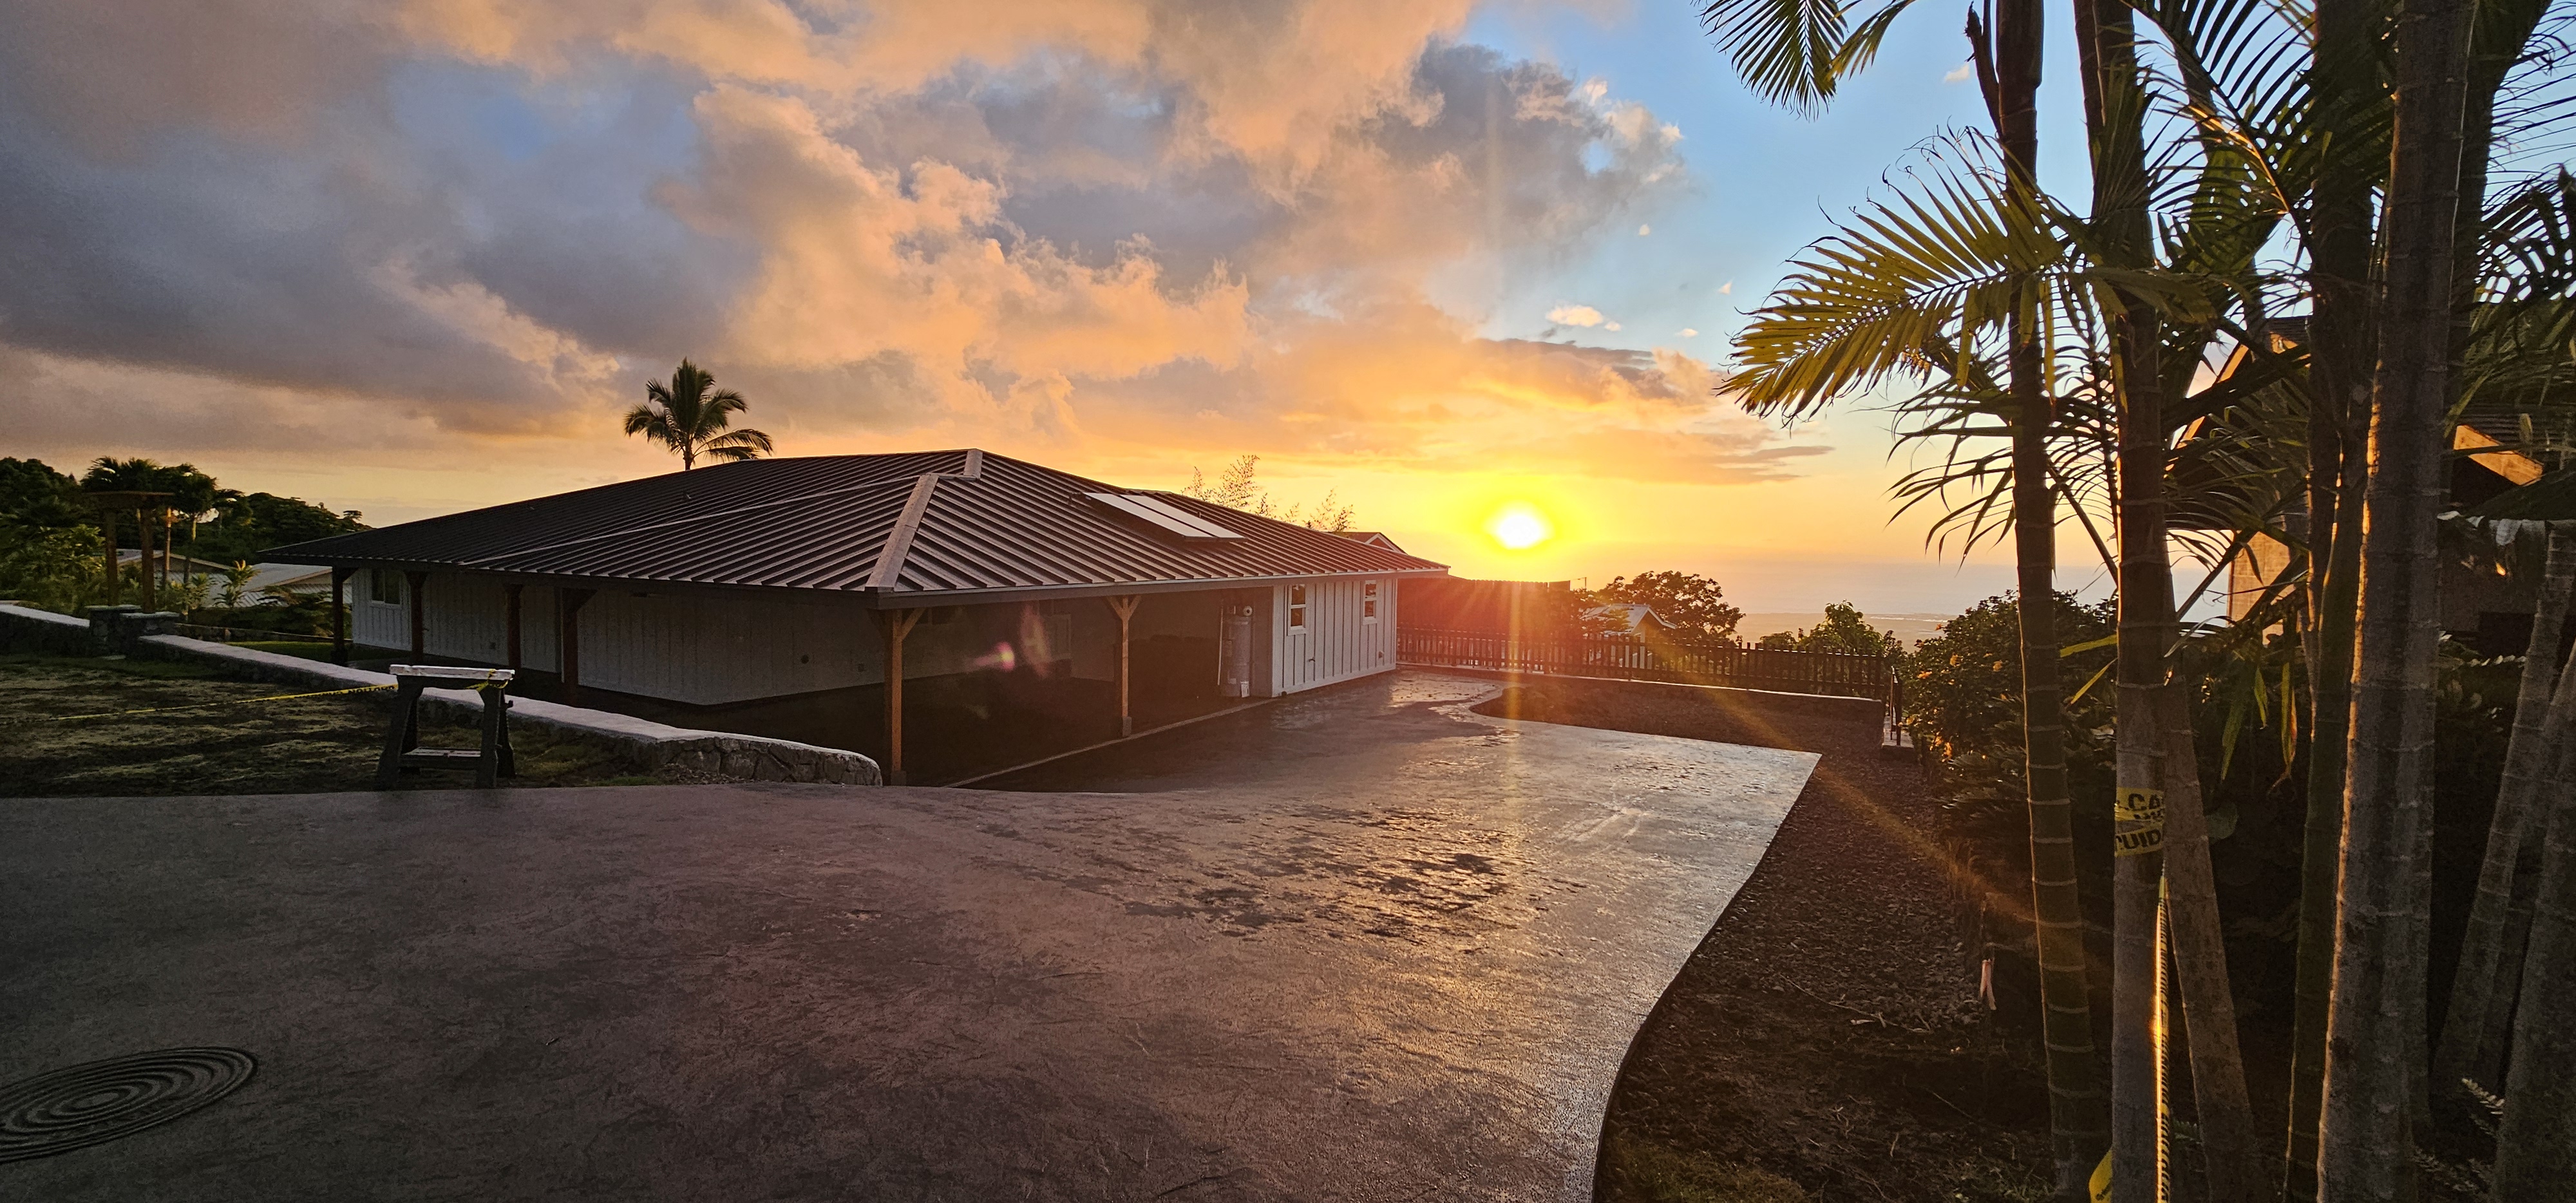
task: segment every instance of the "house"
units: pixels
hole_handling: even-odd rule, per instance
[[[536,693],[694,726],[796,739],[878,755],[892,778],[954,780],[1238,704],[1394,669],[1399,580],[1446,575],[1442,564],[1168,492],[1128,490],[980,450],[747,460],[297,544],[269,555],[332,568],[334,594],[351,598],[344,650],[522,668]]]
[[[1637,603],[1598,605],[1584,611],[1587,618],[1616,620],[1616,630],[1633,634],[1658,633],[1673,630],[1675,625],[1663,619],[1649,605]]]
[[[1338,533],[1343,537],[1386,550],[1403,553],[1404,549],[1383,532],[1371,531],[1343,531]]]
[[[2534,583],[2451,557],[2445,559],[2440,584],[2442,629],[2487,654],[2516,654],[2526,648],[2537,598]],[[2537,481],[2548,468],[2530,452],[2521,417],[2496,407],[2473,408],[2453,430],[2449,498],[2454,507],[2474,507],[2511,489]],[[2292,560],[2292,547],[2269,535],[2257,534],[2229,562],[2227,572],[2227,614],[2231,621],[2243,620]],[[2295,347],[2307,336],[2305,317],[2276,318],[2266,327],[2275,352]],[[2294,493],[2283,522],[2292,536],[2304,533],[2307,518],[2304,493]],[[2216,379],[2224,380],[2246,367],[2252,356],[2245,347],[2237,347],[2221,367]],[[2183,529],[2223,530],[2224,521],[2179,513],[2173,525]],[[2197,422],[2182,435],[2187,443],[2199,429]]]
[[[332,582],[332,569],[326,565],[291,564],[263,562],[252,565],[253,574],[242,590],[245,603],[254,603],[265,599],[268,590],[277,589],[300,596],[316,596],[329,594]]]
[[[211,578],[220,580],[230,565],[181,554],[164,555],[157,547],[152,554],[154,576],[165,583],[184,581],[191,578]],[[143,556],[144,552],[133,548],[119,548],[117,554],[119,569],[131,569]]]
[[[332,568],[324,565],[261,563],[252,565],[252,574],[240,589],[240,600],[247,606],[273,600],[267,591],[276,588],[301,596],[318,596],[330,593]],[[164,586],[193,580],[207,581],[211,596],[219,596],[233,564],[180,554],[163,555],[158,549],[153,554],[153,576]],[[131,569],[144,554],[137,549],[124,548],[117,551],[120,568]]]

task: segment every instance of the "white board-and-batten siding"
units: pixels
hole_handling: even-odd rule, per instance
[[[583,686],[692,704],[712,705],[882,682],[882,636],[873,615],[855,606],[750,596],[605,589],[599,589],[578,614]],[[500,581],[468,574],[430,573],[425,587],[424,650],[432,656],[498,665],[506,661],[507,594]],[[560,673],[558,591],[551,586],[527,585],[521,595],[523,667]],[[407,651],[411,642],[407,605],[375,601],[376,591],[361,573],[353,613],[353,635],[360,644]],[[907,678],[929,674],[958,658],[918,631],[907,646]]]
[[[1292,626],[1295,584],[1276,585],[1271,609],[1278,693],[1286,694],[1358,678],[1396,668],[1396,590],[1394,578],[1354,578],[1330,577],[1302,582],[1306,595],[1304,626]],[[1367,614],[1370,600],[1375,601],[1375,615]]]
[[[876,614],[848,602],[765,597],[757,594],[599,588],[579,614],[583,686],[697,705],[714,705],[883,683],[884,636]],[[1274,584],[1268,614],[1272,647],[1270,687],[1277,694],[1299,692],[1396,668],[1396,579],[1326,577],[1306,580],[1305,624],[1290,628],[1292,584]],[[502,581],[473,573],[428,573],[424,599],[424,650],[429,656],[499,666],[507,660],[507,593]],[[1027,617],[1011,606],[934,612],[940,620],[919,623],[904,641],[907,680],[989,668],[999,641],[1027,642]],[[366,647],[409,651],[408,582],[396,571],[384,583],[361,571],[351,579],[352,639]],[[522,665],[532,671],[561,672],[559,594],[553,586],[530,584],[521,593]],[[1049,643],[1074,644],[1089,635],[1114,658],[1115,625],[1097,599],[1076,599],[1041,617]],[[1216,635],[1215,602],[1193,607],[1198,595],[1153,595],[1139,616],[1138,638],[1148,637],[1167,616],[1191,634]],[[1076,676],[1110,676],[1115,660],[1089,665],[1074,652]],[[1376,614],[1366,613],[1373,582]]]

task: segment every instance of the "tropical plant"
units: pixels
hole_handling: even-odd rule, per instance
[[[163,609],[193,620],[197,612],[206,608],[213,592],[213,581],[205,576],[195,576],[178,581],[164,582],[158,600]]]
[[[1738,345],[1747,399],[1784,413],[1891,382],[1911,386],[1898,404],[1905,437],[1946,441],[1950,454],[1899,486],[1904,504],[1938,506],[1936,530],[1994,539],[2037,510],[2022,491],[2046,484],[2108,562],[2096,512],[2119,524],[2127,692],[2116,730],[2132,761],[2194,764],[2192,697],[2224,711],[2223,768],[2247,713],[2276,728],[2308,795],[2291,1126],[2283,1187],[2312,1194],[2328,1017],[2377,1000],[2386,1027],[2347,1048],[2346,1099],[2374,1098],[2373,1124],[2323,1125],[2345,1168],[2344,1196],[2392,1182],[2412,1156],[2412,1110],[2394,1066],[2423,1077],[2424,859],[2371,836],[2382,857],[2362,879],[2406,906],[2365,919],[2366,939],[2342,947],[2374,961],[2339,994],[2331,986],[2339,926],[2375,901],[2334,888],[2354,846],[2343,829],[2351,746],[2353,668],[2369,615],[2389,619],[2394,571],[2383,568],[2377,611],[2360,596],[2365,505],[2393,480],[2371,471],[2372,373],[2398,363],[2438,367],[2427,342],[2399,349],[2396,328],[2428,340],[2440,312],[2455,379],[2416,378],[2447,397],[2445,411],[2404,435],[2409,454],[2439,460],[2458,412],[2519,419],[2528,455],[2576,450],[2570,285],[2576,274],[2576,185],[2559,165],[2519,177],[2506,160],[2558,147],[2575,108],[2556,64],[2572,17],[2541,0],[2484,0],[2472,26],[2441,4],[2324,0],[2309,11],[2251,0],[2075,5],[2096,193],[2091,215],[2078,219],[2020,183],[2017,94],[2008,75],[2016,9],[1996,10],[1993,44],[1975,22],[1976,66],[1998,133],[1998,168],[1957,142],[1805,257]],[[1906,0],[1869,7],[1716,0],[1703,16],[1757,92],[1812,108],[1869,57]],[[2227,1091],[2236,1057],[2204,835],[2179,826],[2168,831],[2176,961],[2205,1138],[2250,1132]],[[2433,219],[2416,211],[2438,170],[2401,187],[2407,145],[2388,64],[2457,71],[2414,80],[2414,110],[2460,90],[2456,170],[2449,283],[2410,289],[2395,328],[2374,278],[2375,255],[2425,277]],[[2152,873],[2126,872],[2119,1093],[2124,1101],[2117,1198],[2147,1198],[2158,1190],[2143,983],[2154,967]],[[2236,627],[2174,635],[2158,495],[2181,524],[2215,531],[2185,540],[2217,565],[2268,537],[2294,557]],[[2421,716],[2436,679],[2421,639],[2389,651]],[[2208,1147],[2214,1195],[2243,1195],[2245,1150]],[[2035,327],[2052,422],[2034,423],[2026,382]],[[2427,513],[2390,511],[2380,541],[2430,539]],[[2306,299],[2314,309],[2304,336],[2276,337],[2271,314]],[[2236,362],[2216,383],[2195,378],[2214,348],[2231,348]],[[2426,32],[2442,28],[2468,38],[2457,59]],[[2177,795],[2165,809],[2189,825],[2201,809]],[[2177,663],[2195,676],[2191,690],[2172,688]],[[2269,261],[2284,233],[2298,258]]]
[[[2063,692],[2049,607],[2021,610],[2025,770],[2033,852],[2032,883],[2046,1011],[2055,1191],[2064,1198],[2081,1194],[2105,1139],[2107,1121],[2093,1041],[2064,758]],[[2009,440],[2007,483],[2020,592],[2033,597],[2054,593],[2056,505],[2065,483],[2052,477],[2053,443],[2061,431],[2044,342],[2049,307],[2038,269],[2023,256],[2006,256],[2004,273],[1984,281],[1955,329],[1938,320],[1886,346],[1915,365],[1945,364],[1954,400],[1977,396],[1976,410],[2000,418]],[[1710,0],[1702,19],[1750,87],[1775,101],[1810,109],[1832,98],[1841,80],[1867,66],[1908,0],[1884,0],[1854,24],[1854,5]],[[1990,0],[1982,15],[1972,6],[1967,27],[1971,57],[2002,159],[1999,204],[2016,234],[2040,232],[2037,123],[2043,8],[2038,0]],[[1892,315],[1878,309],[1820,313],[1793,301],[1768,311],[1776,324],[1768,336],[1739,337],[1739,354],[1770,342],[1827,350],[1824,358],[1799,361],[1795,349],[1772,359],[1767,397],[1752,407],[1794,414],[1834,401],[1852,383],[1887,374],[1829,362],[1869,357],[1866,337],[1827,328],[1837,323],[1866,327]],[[1971,366],[1977,338],[2002,339],[2001,371],[1991,359]],[[1920,243],[1904,250],[1931,254],[1930,275],[1966,265],[1938,260],[1946,248]],[[2052,240],[2016,237],[2029,252]]]
[[[256,567],[247,561],[236,561],[223,571],[220,592],[221,605],[229,609],[240,607],[245,589],[257,573]]]
[[[773,452],[771,437],[756,429],[730,429],[733,417],[747,410],[747,401],[733,389],[714,390],[714,376],[684,357],[668,381],[647,381],[648,402],[629,411],[624,420],[624,432],[630,436],[640,435],[680,456],[684,471],[691,470],[698,458],[739,462]]]
[[[1598,603],[1646,605],[1673,627],[1695,637],[1734,640],[1743,611],[1723,601],[1723,590],[1719,582],[1705,576],[1673,570],[1649,570],[1632,576],[1616,576],[1606,585],[1591,591],[1591,597]]]
[[[97,599],[102,583],[101,561],[105,551],[102,534],[94,527],[77,526],[19,536],[0,556],[0,591],[48,610],[71,614]]]

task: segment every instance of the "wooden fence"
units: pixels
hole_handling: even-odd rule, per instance
[[[1398,634],[1398,658],[1401,663],[1431,667],[1455,667],[1538,675],[1555,675],[1665,682],[1883,699],[1895,705],[1893,667],[1887,658],[1765,649],[1729,643],[1685,642],[1654,635],[1601,635],[1572,639],[1520,639],[1487,632],[1401,627]]]

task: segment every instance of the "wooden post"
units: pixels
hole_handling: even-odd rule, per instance
[[[411,571],[406,573],[406,589],[409,618],[410,654],[417,659],[425,657],[425,614],[424,599],[427,572]]]
[[[591,589],[559,589],[560,617],[559,645],[561,658],[561,678],[564,704],[579,704],[579,661],[578,612],[596,592]]]
[[[398,675],[394,711],[380,756],[375,787],[380,791],[391,790],[398,781],[404,756],[417,746],[416,710],[419,697],[427,683],[427,678]]]
[[[106,547],[105,554],[106,580],[104,603],[111,606],[120,604],[121,592],[121,577],[118,551],[117,510],[101,504],[100,509],[101,524],[104,529]]]
[[[505,635],[506,666],[515,673],[523,668],[522,607],[523,584],[512,583],[505,585],[506,606]]]
[[[884,612],[887,649],[886,668],[889,753],[886,767],[886,782],[892,785],[906,784],[903,759],[903,648],[905,639],[924,612],[918,608]]]
[[[158,582],[163,586],[167,585],[172,566],[175,519],[175,512],[165,507],[160,512],[162,527],[160,538],[161,561]]]
[[[138,507],[138,568],[140,576],[140,600],[145,612],[157,611],[157,590],[153,575],[150,510]]]
[[[1130,638],[1132,617],[1140,601],[1139,595],[1111,596],[1106,600],[1118,619],[1119,635],[1117,682],[1119,735],[1122,739],[1133,735],[1133,721],[1130,702]]]
[[[331,629],[334,663],[345,666],[349,663],[349,645],[345,585],[354,570],[346,567],[333,567],[331,576],[332,596]]]

